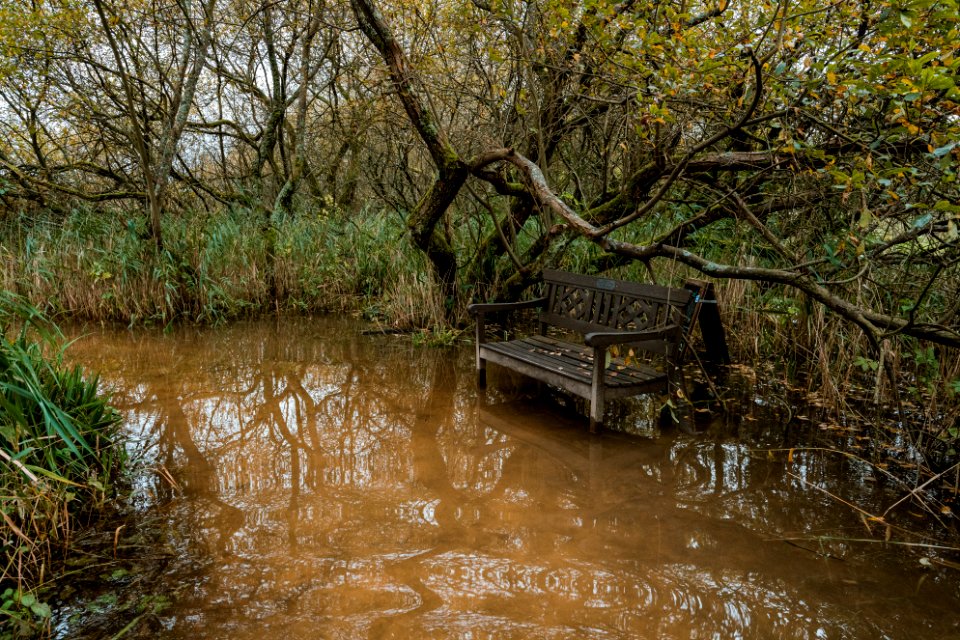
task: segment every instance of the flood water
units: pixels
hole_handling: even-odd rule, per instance
[[[146,466],[134,482],[138,508],[163,522],[164,544],[176,552],[158,580],[174,600],[153,622],[160,637],[200,639],[391,638],[800,638],[960,638],[958,572],[922,562],[924,550],[850,540],[872,537],[858,514],[820,489],[878,512],[899,495],[865,478],[869,471],[838,455],[799,449],[810,431],[774,418],[760,398],[747,397],[738,418],[694,435],[655,425],[656,405],[619,419],[618,425],[640,436],[609,431],[591,438],[585,420],[549,402],[526,399],[532,387],[491,367],[490,389],[481,400],[475,387],[470,346],[452,350],[415,347],[407,337],[362,335],[355,322],[335,319],[282,319],[234,324],[226,328],[137,331],[91,329],[70,349],[71,358],[99,370]]]

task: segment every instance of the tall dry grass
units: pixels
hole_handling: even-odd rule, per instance
[[[147,236],[143,218],[78,209],[60,220],[51,216],[7,221],[0,229],[0,278],[5,289],[15,291],[48,313],[98,321],[118,321],[134,324],[165,324],[175,320],[212,322],[265,311],[286,310],[308,312],[359,310],[398,327],[443,321],[443,314],[437,316],[426,263],[410,246],[402,219],[364,212],[349,216],[336,211],[304,212],[274,220],[269,233],[262,232],[262,220],[253,212],[239,208],[166,217],[163,224],[165,248],[159,253]]]

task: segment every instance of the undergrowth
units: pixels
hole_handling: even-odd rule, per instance
[[[48,630],[52,611],[44,599],[43,585],[55,576],[74,531],[112,497],[126,460],[125,451],[115,440],[120,418],[98,394],[96,378],[63,364],[63,336],[56,327],[43,318],[37,310],[9,292],[0,292],[0,491],[0,638],[34,635]]]

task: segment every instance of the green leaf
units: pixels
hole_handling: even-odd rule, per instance
[[[933,215],[928,213],[921,216],[914,220],[912,224],[913,228],[918,229],[923,227],[930,223],[933,219]]]
[[[42,467],[35,465],[23,465],[29,470],[37,474],[39,474],[61,483],[76,487],[83,487],[83,485],[69,480],[61,475]]]
[[[960,142],[955,140],[943,146],[934,149],[932,153],[935,157],[940,158],[945,156],[951,152]]]

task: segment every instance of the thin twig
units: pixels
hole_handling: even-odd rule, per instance
[[[960,466],[960,461],[946,470],[933,476],[925,482],[910,491],[891,505],[884,511],[883,516],[884,517],[891,511],[909,498],[914,496],[920,491],[933,482],[939,479],[949,472],[952,471]]]
[[[27,536],[21,530],[3,510],[0,510],[0,514],[5,522],[11,529],[14,533],[32,547],[34,546],[34,542]]]
[[[833,541],[848,542],[877,543],[909,547],[917,547],[945,551],[958,551],[960,548],[954,546],[930,544],[930,543],[887,540],[880,540],[872,538],[850,538],[839,536],[826,536],[806,537],[774,538],[769,539],[775,541],[791,542],[796,541]]]
[[[0,448],[0,456],[23,472],[34,485],[37,485],[39,481],[36,475],[34,474],[18,460],[12,458],[7,452]]]

